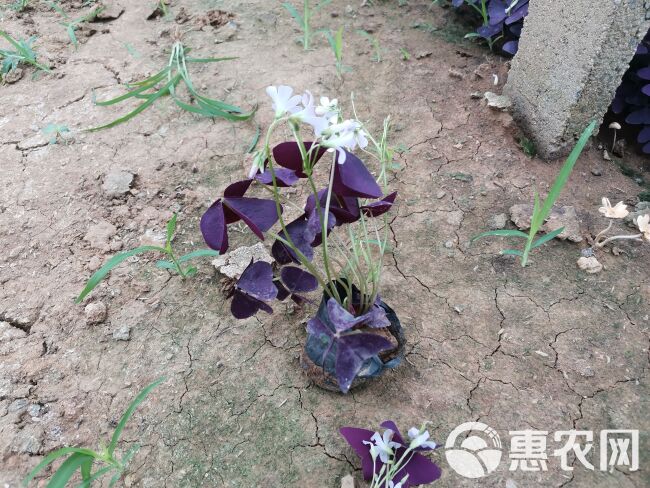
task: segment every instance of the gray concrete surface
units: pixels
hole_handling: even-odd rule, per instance
[[[570,2],[554,0],[535,0],[530,2],[530,12],[525,22],[518,53],[514,59],[504,91],[513,101],[513,115],[521,127],[534,142],[541,157],[552,159],[565,155],[572,147],[576,137],[591,120],[603,118],[639,43],[650,28],[650,2],[639,0],[574,0]]]

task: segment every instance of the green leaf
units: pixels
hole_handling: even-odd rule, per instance
[[[235,56],[231,56],[229,57],[220,57],[198,58],[186,57],[185,60],[186,62],[199,63],[205,63],[218,62],[231,60],[240,59],[239,58]]]
[[[126,424],[138,406],[143,402],[153,389],[167,379],[163,377],[153,382],[140,392],[127,409],[120,420],[114,432],[107,450],[108,454],[112,456],[119,440],[119,438]]]
[[[116,468],[111,465],[100,469],[94,473],[91,477],[81,483],[77,488],[89,488],[95,480],[96,481],[109,472]]]
[[[174,263],[170,261],[164,260],[160,260],[155,263],[158,268],[172,270],[177,270],[177,269]]]
[[[214,250],[210,249],[200,249],[202,250],[197,250],[184,255],[177,259],[179,263],[182,263],[196,258],[203,257],[213,257],[219,255],[219,251]]]
[[[164,70],[153,76],[141,82],[134,83],[133,85],[138,87],[120,96],[104,101],[95,101],[95,104],[99,106],[107,106],[119,103],[142,93],[149,89],[153,89],[157,83],[161,81],[167,74],[167,70]]]
[[[571,173],[576,163],[591,135],[596,127],[596,121],[592,121],[589,125],[583,132],[578,141],[565,162],[559,173],[544,202],[540,212],[540,222],[544,222],[549,215],[554,204],[566,184]]]
[[[65,447],[50,453],[32,470],[22,484],[26,487],[33,478],[44,468],[59,458],[71,454],[80,454],[92,457],[99,457],[99,454],[89,449],[70,447]]]
[[[93,463],[93,458],[88,458],[81,466],[81,474],[82,478],[84,481],[88,480],[91,476],[92,465]]]
[[[198,271],[196,267],[192,266],[190,266],[185,270],[185,274],[187,277],[191,277],[195,275],[197,272]]]
[[[328,5],[333,1],[331,0],[322,0],[321,2],[314,7],[314,12],[316,12]]]
[[[293,5],[287,2],[286,2],[281,5],[290,13],[290,14],[303,29],[304,27],[304,22],[303,18],[298,12]]]
[[[531,249],[534,249],[551,240],[560,234],[564,231],[564,227],[555,230],[545,235],[538,239],[532,244]]]
[[[165,249],[157,246],[142,246],[131,250],[119,253],[110,259],[98,270],[93,274],[80,294],[75,301],[75,303],[80,303],[111,270],[128,258],[134,255],[150,251],[156,251],[166,253]]]
[[[66,460],[62,464],[52,477],[48,483],[46,488],[64,488],[69,480],[74,475],[75,471],[90,460],[92,463],[92,457],[87,456],[79,453],[74,453]]]
[[[499,254],[506,255],[523,256],[523,252],[516,250],[506,249],[508,250],[502,250]]]
[[[261,133],[261,127],[262,126],[258,125],[256,131],[256,133],[253,138],[246,152],[248,154],[253,152],[258,143]]]
[[[176,229],[177,219],[177,215],[175,212],[172,217],[168,222],[166,228],[166,244],[165,246],[168,251],[171,250],[171,242]]]
[[[169,93],[170,88],[176,85],[181,80],[181,75],[177,74],[170,80],[157,92],[151,95],[147,96],[147,101],[138,106],[136,109],[121,117],[107,124],[97,127],[85,130],[88,132],[95,132],[104,129],[111,128],[127,121],[139,114],[154,103],[159,98]]]
[[[500,230],[494,230],[485,232],[480,234],[476,236],[471,239],[472,242],[481,238],[491,236],[495,236],[516,237],[528,239],[528,234],[517,230],[505,229]]]

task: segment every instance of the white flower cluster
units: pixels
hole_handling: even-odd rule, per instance
[[[364,149],[368,144],[368,140],[360,122],[354,119],[342,120],[337,99],[331,100],[327,97],[321,97],[317,106],[314,97],[308,90],[302,95],[294,95],[294,89],[288,86],[268,86],[266,92],[273,101],[273,107],[276,119],[289,115],[289,120],[311,126],[320,146],[329,148],[330,151],[337,151],[339,155],[336,161],[340,164],[344,164],[346,157],[345,151],[352,151],[358,147]]]

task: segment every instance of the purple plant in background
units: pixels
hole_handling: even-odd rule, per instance
[[[341,391],[346,392],[366,362],[377,358],[379,353],[395,349],[396,345],[384,336],[388,333],[377,331],[391,326],[386,311],[379,298],[382,259],[387,247],[389,231],[385,216],[394,204],[397,194],[387,192],[387,168],[391,168],[393,151],[387,146],[388,118],[384,124],[383,136],[377,142],[359,120],[343,118],[337,101],[322,97],[318,105],[310,92],[297,96],[289,86],[268,87],[267,92],[273,101],[274,119],[268,130],[263,149],[256,154],[248,178],[231,184],[201,217],[200,228],[208,246],[223,253],[229,249],[228,225],[241,221],[261,240],[272,238],[271,252],[278,266],[252,261],[236,283],[232,292],[231,313],[238,319],[249,318],[261,310],[271,314],[270,301],[289,299],[300,305],[306,301],[304,294],[322,287],[327,298],[327,325],[317,317],[309,321],[308,332],[320,343],[327,343],[324,358],[331,352],[335,360],[336,377]],[[305,181],[309,190],[303,207],[297,205],[280,191]],[[358,148],[379,162],[379,175],[376,179],[363,162],[352,152]],[[283,124],[294,138],[271,147],[270,142],[275,130]],[[285,209],[290,203],[292,207],[292,220],[284,219]],[[250,195],[254,190],[271,195],[270,199]],[[303,129],[311,132],[312,141],[304,140]],[[322,170],[322,177],[317,179],[316,170]],[[344,233],[336,230],[348,226]],[[373,226],[370,221],[382,220]]]
[[[425,428],[426,424],[420,428],[414,427],[408,430],[408,443],[402,436],[395,423],[389,420],[379,425],[385,429],[383,433],[355,427],[341,427],[340,433],[350,445],[361,460],[364,479],[371,482],[370,488],[378,488],[389,486],[404,488],[431,483],[441,477],[441,469],[421,453],[434,450],[437,446],[431,439],[429,433]]]
[[[528,0],[451,0],[452,7],[459,8],[467,5],[480,15],[482,24],[475,33],[467,34],[467,38],[478,37],[486,40],[492,50],[496,45],[505,54],[514,56],[518,50],[518,45],[523,25],[523,20],[528,13]]]
[[[640,145],[643,153],[650,154],[650,31],[640,44],[627,72],[624,76],[622,83],[618,88],[610,109],[619,123],[638,128],[636,132],[636,140]]]

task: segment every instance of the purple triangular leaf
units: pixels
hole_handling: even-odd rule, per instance
[[[233,198],[237,198],[242,197],[246,192],[250,186],[253,180],[251,179],[246,179],[233,183],[227,187],[224,191],[224,197]]]
[[[393,420],[386,420],[380,424],[380,427],[392,430],[394,433],[393,437],[393,441],[397,442],[404,446],[404,445],[408,444],[404,440],[399,429]]]
[[[273,282],[273,270],[269,263],[262,261],[257,261],[248,265],[237,282],[237,289],[241,290],[252,297],[259,300],[268,301],[276,298],[278,291]]]
[[[409,488],[412,486],[426,485],[440,478],[442,473],[440,468],[434,463],[426,457],[418,453],[414,453],[412,458],[409,461],[394,477],[395,480],[400,480],[408,474],[409,476],[407,480],[402,486],[404,488]],[[398,456],[401,454],[398,451]]]
[[[632,124],[650,124],[650,107],[644,107],[644,108],[634,111],[628,115],[625,119],[627,123]]]
[[[306,178],[307,176],[303,171],[303,164],[301,152],[297,142],[288,141],[278,144],[273,149],[273,158],[279,165],[292,170],[296,172],[297,176],[301,178]],[[319,148],[314,150],[312,157],[312,163],[315,164],[327,150],[323,148]],[[311,149],[312,142],[305,142],[304,145],[307,152]]]
[[[264,240],[263,232],[267,231],[277,222],[278,218],[276,202],[270,199],[248,198],[225,198],[224,203],[228,209],[245,222],[248,227],[262,240]],[[230,218],[228,223],[232,223]]]
[[[640,143],[644,144],[648,142],[650,142],[650,126],[645,126],[639,133],[637,137],[637,141]]]
[[[303,216],[288,224],[286,227],[287,235],[283,231],[281,235],[284,239],[290,241],[310,262],[313,258],[313,249],[311,245],[311,241],[308,240],[307,225],[307,219]],[[284,247],[284,251],[290,255],[295,262],[300,262],[296,253],[290,248],[281,243],[279,244]],[[279,256],[281,253],[279,248],[275,250]]]
[[[521,3],[516,6],[514,10],[510,14],[506,20],[505,18],[505,24],[508,25],[512,24],[521,20],[527,16],[529,7],[527,0],[525,3]]]
[[[340,196],[366,198],[379,198],[383,193],[374,178],[365,166],[363,162],[353,154],[346,151],[346,159],[344,164],[336,164],[335,169],[333,185],[333,192]]]
[[[518,49],[519,41],[515,40],[513,40],[507,42],[503,44],[502,49],[505,52],[514,56],[517,53]]]
[[[504,0],[492,0],[488,6],[489,24],[494,25],[501,24],[505,20],[507,15],[506,10],[507,6]]]
[[[340,388],[343,393],[347,393],[354,379],[359,372],[365,361],[383,351],[392,349],[393,345],[385,338],[375,334],[367,333],[353,333],[338,337],[334,336],[337,346],[337,354],[335,370],[338,383]]]
[[[637,71],[637,76],[638,74],[639,78],[646,80],[650,80],[650,66],[641,69]]]
[[[276,179],[276,185],[279,187],[289,187],[296,183],[299,179],[295,171],[289,169],[283,168],[275,168],[274,171]],[[266,185],[273,185],[272,172],[268,170],[263,173],[256,176],[255,179],[260,182]]]
[[[227,226],[222,202],[220,198],[201,216],[200,227],[202,234],[207,245],[211,248],[218,251],[223,254],[228,248],[228,243]]]
[[[368,481],[373,477],[373,463],[370,451],[369,446],[363,443],[364,441],[369,442],[374,432],[370,430],[352,427],[342,427],[339,431],[361,460],[362,470],[364,479]]]
[[[260,309],[268,313],[272,313],[273,312],[272,308],[265,303],[238,290],[235,290],[231,305],[231,312],[234,317],[238,319],[244,319],[254,316]]]
[[[282,281],[287,288],[292,294],[296,292],[310,292],[315,290],[318,286],[318,281],[312,274],[299,268],[291,266],[282,268],[281,275]]]
[[[391,209],[397,196],[397,192],[393,192],[380,200],[361,207],[364,212],[364,215],[371,217],[376,217],[381,215],[385,213]]]
[[[305,232],[305,238],[311,245],[313,247],[320,245],[322,241],[322,230],[323,224],[320,218],[320,212],[315,208],[308,217]],[[332,212],[328,212],[327,228],[328,234],[336,224],[336,219]]]

